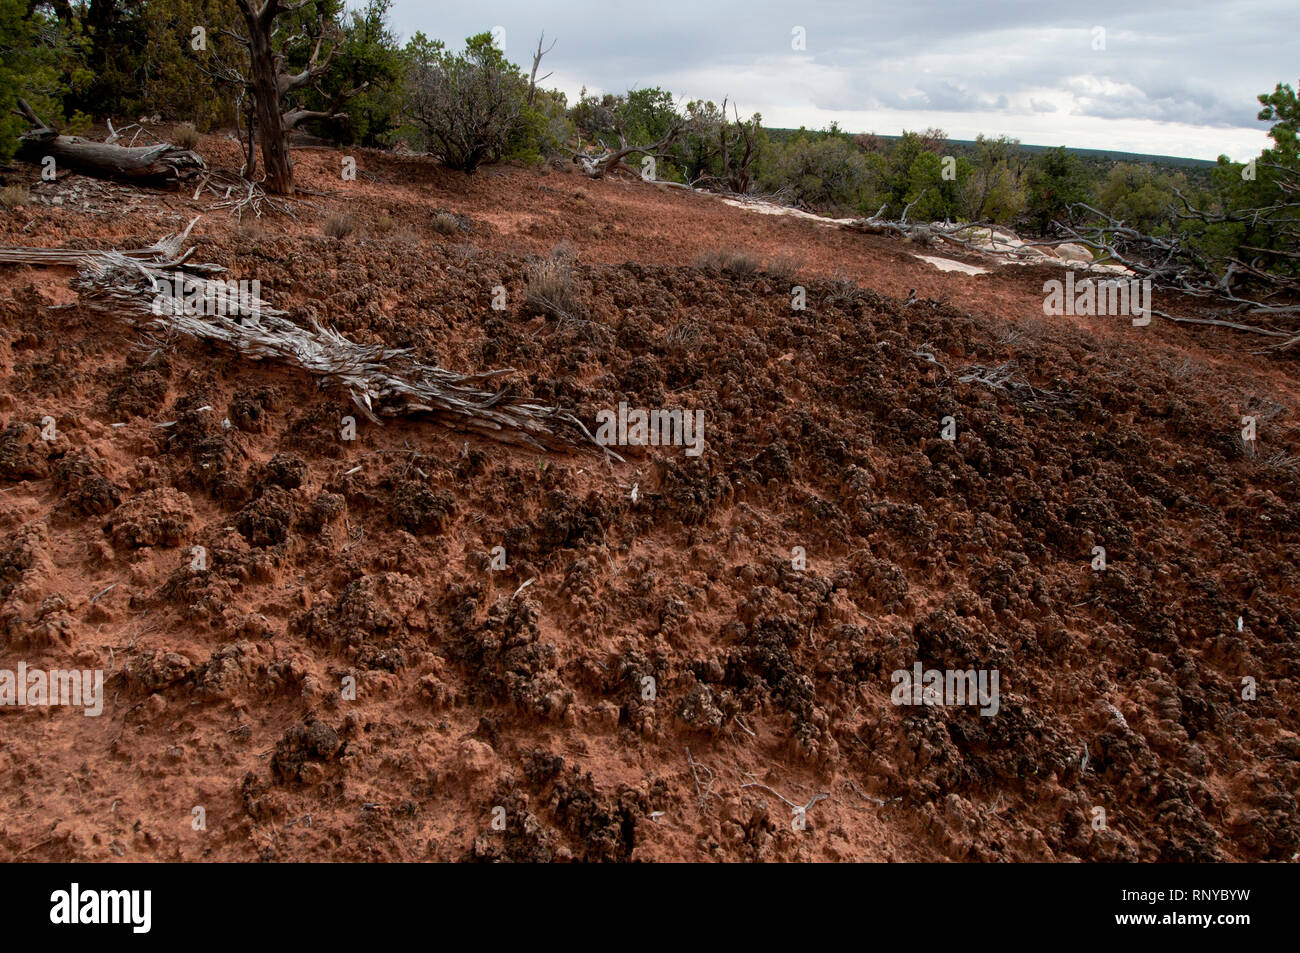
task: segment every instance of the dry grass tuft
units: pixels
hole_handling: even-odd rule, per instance
[[[759,271],[761,263],[757,257],[748,252],[732,249],[714,249],[702,253],[694,259],[694,266],[702,269],[719,271],[735,275],[751,275]]]
[[[783,253],[772,256],[763,264],[762,271],[769,276],[778,281],[796,281],[804,264],[803,259],[791,254]]]
[[[177,123],[173,128],[171,139],[173,144],[183,149],[192,150],[198,145],[201,136],[193,123],[187,122]]]
[[[0,190],[0,207],[7,209],[13,209],[27,204],[30,198],[26,187],[19,185],[11,185]]]
[[[527,303],[530,307],[555,318],[572,320],[578,317],[579,305],[575,291],[570,258],[566,256],[556,256],[540,262],[530,269],[526,298]]]
[[[323,227],[324,234],[328,237],[339,239],[345,238],[354,231],[355,223],[352,215],[347,213],[334,213],[327,219]]]
[[[665,330],[665,348],[669,354],[677,355],[697,348],[701,339],[701,327],[696,321],[688,319],[674,322]]]

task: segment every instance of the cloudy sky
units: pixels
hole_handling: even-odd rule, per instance
[[[501,27],[509,59],[527,68],[540,31],[559,41],[542,66],[554,74],[547,83],[575,99],[580,89],[620,92],[632,87],[661,86],[682,99],[729,97],[744,113],[761,112],[768,126],[823,128],[833,120],[848,131],[890,134],[937,125],[954,138],[1007,134],[1029,144],[1074,146],[1213,159],[1222,153],[1240,161],[1257,154],[1267,141],[1254,96],[1300,79],[1300,2],[1294,0],[1092,0],[1087,5],[1034,0],[974,3],[957,0],[805,0],[799,3],[770,0],[493,0],[460,4],[413,0],[393,0],[392,23],[404,39],[419,30],[459,48],[467,35]],[[805,49],[794,49],[801,30]]]

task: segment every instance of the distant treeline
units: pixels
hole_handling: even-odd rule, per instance
[[[910,205],[909,220],[987,221],[1039,233],[1068,216],[1071,205],[1082,202],[1114,215],[1143,230],[1157,229],[1164,223],[1159,210],[1178,200],[1175,191],[1200,196],[1213,189],[1215,162],[1073,148],[1025,145],[1010,137],[950,140],[942,130],[932,128],[895,136],[843,133],[834,124],[827,130],[764,129],[771,146],[767,170],[758,179],[805,205],[842,214],[851,211],[872,214],[884,206],[886,216],[897,218]],[[828,189],[820,171],[833,163],[851,172]]]
[[[1166,167],[1188,169],[1210,169],[1216,164],[1213,160],[1097,149],[1090,149],[1066,146],[1066,151],[1086,162],[1094,161],[1108,164],[1115,162],[1143,163]],[[768,136],[781,141],[800,135],[801,129],[767,127]],[[980,140],[947,139],[948,144],[956,149],[973,150]],[[1056,147],[1021,143],[1019,147],[1032,155],[1048,151]],[[873,137],[887,143],[897,140],[899,136],[872,133]]]

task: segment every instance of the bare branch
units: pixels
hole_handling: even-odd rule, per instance
[[[544,38],[544,30],[539,37],[537,49],[533,56],[527,98],[527,104],[531,107],[534,102],[536,87],[538,82],[537,73],[542,58],[553,49],[557,41],[553,40],[552,45],[543,52],[542,45]],[[549,73],[539,81],[543,81],[553,75]]]

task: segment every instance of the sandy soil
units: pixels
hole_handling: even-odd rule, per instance
[[[209,345],[151,339],[77,303],[68,269],[4,267],[0,286],[0,667],[103,668],[107,700],[100,718],[65,708],[0,708],[0,860],[1291,860],[1299,849],[1300,461],[1296,359],[1246,353],[1254,341],[1231,332],[1042,314],[1042,281],[1060,274],[744,210],[709,197],[556,171],[492,168],[466,178],[419,160],[360,153],[358,180],[341,182],[339,152],[298,150],[299,216],[242,224],[183,195],[126,190],[73,176],[32,192],[65,200],[2,213],[0,245],[141,247],[201,213],[195,260],[223,263],[301,321],[314,317],[361,341],[387,341],[460,371],[516,367],[510,386],[593,421],[601,408],[703,409],[707,449],[696,459],[677,447],[628,448],[612,467],[593,452],[537,454],[416,420],[360,426],[355,443],[338,439],[348,401],[292,369],[251,364]],[[1000,709],[891,705],[891,672],[923,667],[998,670]],[[524,305],[529,264],[561,244],[577,257],[580,319],[557,324]],[[747,274],[697,268],[697,256],[718,249],[749,253],[763,267]],[[958,377],[1011,362],[1011,381],[998,389]],[[358,228],[342,241],[321,233],[331,212],[351,212]],[[936,270],[919,252],[991,269],[980,276]],[[234,162],[233,144],[210,138],[201,148],[211,163]],[[1258,443],[1240,442],[1241,416],[1258,418]],[[434,228],[440,210],[458,217],[450,236]],[[507,311],[489,309],[495,285],[508,289]],[[806,287],[807,310],[791,310],[792,286]],[[208,569],[192,570],[192,546],[207,549]],[[1107,570],[1090,568],[1096,545],[1107,549]]]

